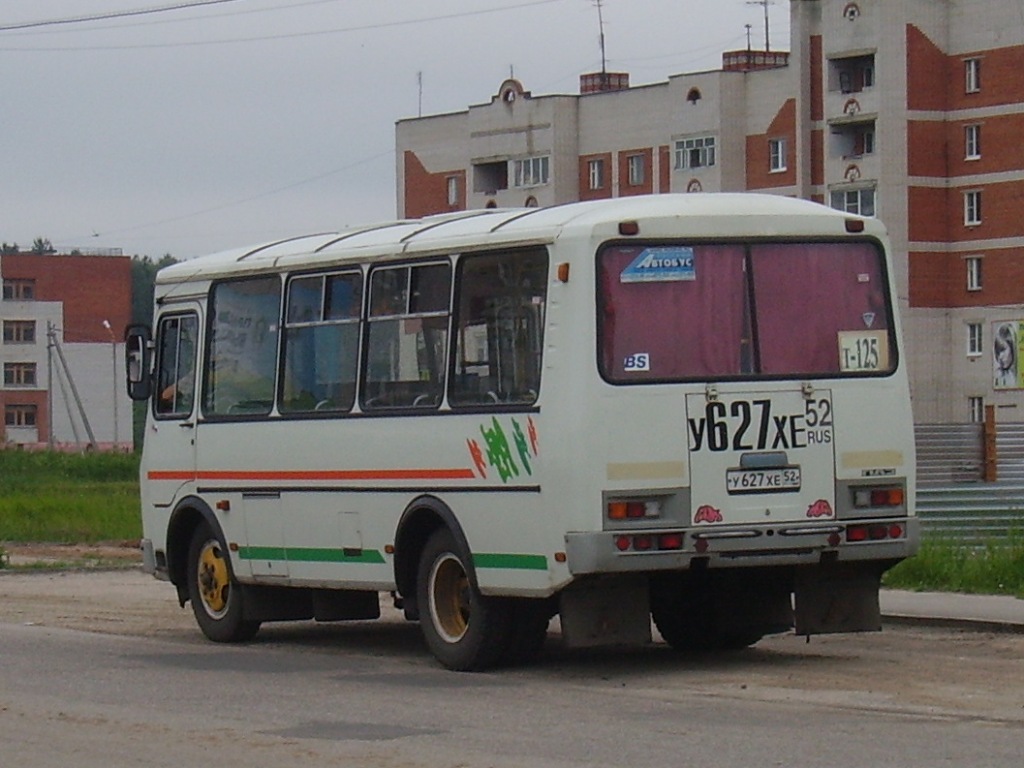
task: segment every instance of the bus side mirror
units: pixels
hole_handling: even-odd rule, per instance
[[[137,401],[146,400],[152,395],[152,351],[153,347],[150,328],[146,325],[130,325],[125,331],[125,344],[127,391],[130,398]]]

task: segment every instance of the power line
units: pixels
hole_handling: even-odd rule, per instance
[[[240,1],[238,0],[193,0],[189,2],[181,2],[159,6],[107,12],[71,17],[17,23],[13,24],[0,25],[0,31],[8,31],[88,22],[154,14],[187,9],[194,7],[216,5]]]
[[[563,2],[567,0],[532,0],[513,4],[476,10],[410,19],[320,30],[249,37],[174,43],[164,43],[92,46],[76,46],[2,47],[0,51],[13,52],[63,52],[159,49],[217,45],[258,42],[319,36],[411,26],[429,22],[443,21],[487,15],[536,6]],[[207,0],[207,2],[232,2],[236,0]]]
[[[204,215],[225,209],[241,205],[278,194],[285,191],[319,181],[373,162],[387,156],[392,156],[394,151],[389,150],[360,159],[341,167],[249,196],[208,207],[203,209],[176,215],[162,219],[134,225],[92,233],[92,237],[118,235],[176,222]],[[63,237],[59,239],[65,242],[75,240],[77,237]]]
[[[90,33],[101,30],[122,30],[140,27],[148,27],[162,25],[187,23],[199,20],[206,22],[213,19],[228,18],[235,18],[248,15],[270,13],[282,11],[292,11],[297,8],[337,3],[345,0],[303,0],[301,1],[287,1],[280,5],[266,7],[248,8],[218,12],[207,12],[200,16],[193,15],[182,17],[149,19],[111,25],[92,25],[83,29],[44,29],[37,31],[24,32],[20,37],[25,37],[41,35],[65,34],[77,32]]]

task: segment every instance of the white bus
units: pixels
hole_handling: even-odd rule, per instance
[[[536,655],[556,614],[567,646],[651,641],[652,620],[667,643],[681,650],[744,647],[773,632],[822,633],[879,629],[879,577],[917,549],[911,408],[886,237],[880,222],[777,196],[714,194],[622,198],[541,209],[470,211],[291,239],[181,262],[158,273],[153,326],[128,329],[129,391],[149,403],[141,472],[144,568],[174,584],[208,638],[224,642],[247,640],[267,621],[378,618],[382,593],[390,593],[407,618],[419,621],[429,650],[449,669],[468,670],[521,662]]]

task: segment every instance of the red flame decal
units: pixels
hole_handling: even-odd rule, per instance
[[[819,499],[812,504],[808,509],[806,514],[808,518],[833,517],[833,511],[828,501],[823,499]]]
[[[694,524],[705,523],[718,523],[723,522],[723,516],[719,510],[709,505],[703,505],[699,507],[694,516]]]

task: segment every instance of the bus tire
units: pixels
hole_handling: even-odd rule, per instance
[[[241,642],[251,639],[258,631],[261,622],[243,619],[242,593],[232,575],[225,548],[219,538],[208,523],[203,522],[195,529],[190,543],[188,559],[188,591],[194,615],[199,626],[205,636],[212,641],[226,643]]]
[[[714,598],[702,590],[677,579],[657,579],[652,581],[650,598],[652,619],[662,637],[674,650],[685,653],[738,650],[752,645],[760,640],[764,633],[753,627],[725,631],[717,624]]]
[[[502,663],[509,666],[517,666],[529,663],[539,655],[545,642],[552,612],[548,601],[523,598],[511,598],[512,623],[506,648],[502,657]]]
[[[420,556],[417,585],[421,630],[429,649],[444,666],[455,671],[480,671],[495,666],[499,661],[509,642],[512,617],[511,605],[507,600],[488,598],[480,594],[471,581],[467,564],[469,556],[459,548],[452,533],[446,528],[440,528],[430,536]]]

